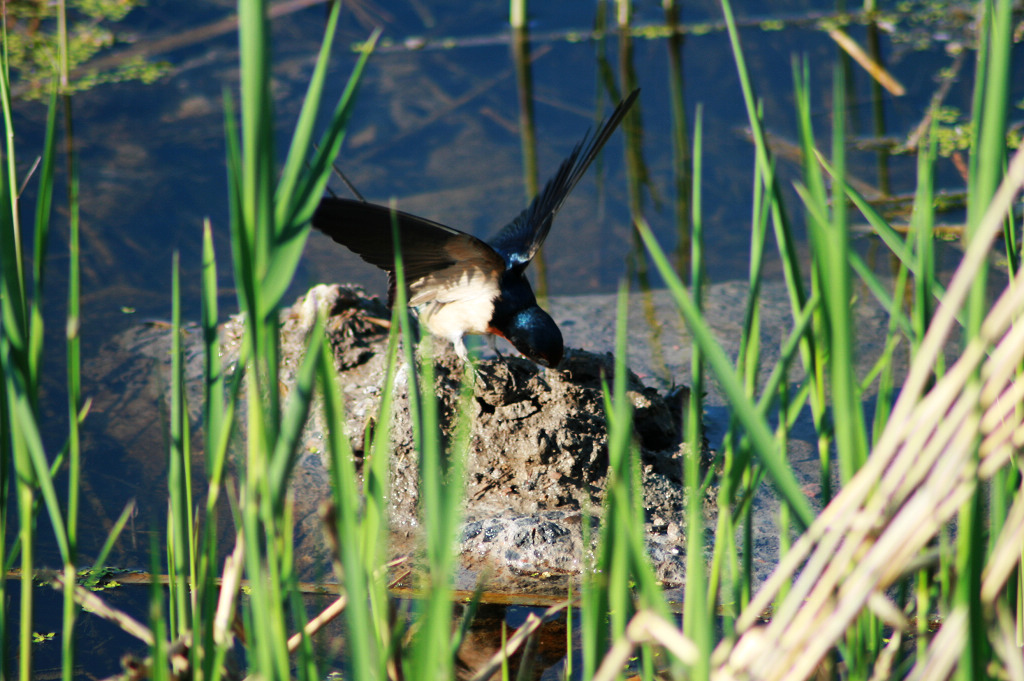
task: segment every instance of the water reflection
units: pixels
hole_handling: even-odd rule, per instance
[[[515,65],[517,90],[519,107],[519,136],[521,141],[522,155],[524,194],[527,203],[539,193],[536,128],[533,103],[534,97],[531,67],[532,63],[528,29],[520,26],[512,29],[512,57]],[[547,272],[545,255],[543,247],[534,258],[534,267],[537,297],[542,303],[547,299]]]
[[[641,163],[648,169],[651,204],[644,215],[675,254],[681,274],[686,272],[689,169],[685,146],[688,114],[700,102],[708,108],[706,213],[709,229],[709,276],[714,280],[730,279],[744,263],[751,166],[750,146],[736,132],[744,123],[731,62],[720,33],[699,33],[692,22],[663,40],[625,38],[604,30],[601,44],[619,52],[618,64],[592,61],[593,43],[556,43],[542,14],[524,38],[496,32],[503,42],[493,49],[472,44],[441,50],[383,52],[374,60],[341,162],[364,194],[382,201],[392,196],[486,236],[499,228],[521,203],[522,192],[510,180],[522,176],[524,190],[532,193],[539,170],[563,156],[571,133],[581,122],[563,112],[581,112],[586,123],[600,117],[585,104],[594,100],[594,85],[607,90],[616,72],[625,78],[618,90],[632,88],[629,72],[644,90],[644,136],[621,166],[617,153],[605,154],[605,178],[594,177],[600,195],[580,196],[581,206],[565,212],[545,254],[551,270],[537,277],[538,288],[557,294],[609,291],[616,286],[633,245],[625,207],[636,213],[639,191],[618,179]],[[127,83],[83,96],[76,103],[86,188],[86,268],[89,314],[103,328],[133,323],[119,317],[121,308],[135,309],[143,317],[165,317],[169,252],[181,249],[186,273],[198,267],[197,233],[203,215],[225,224],[220,88],[232,84],[234,48],[228,22],[214,21],[203,31],[183,33],[197,40],[219,26],[221,36],[198,43],[141,40],[133,51],[164,45],[175,66],[175,78],[148,89]],[[773,131],[792,139],[788,69],[790,53],[811,53],[815,93],[827,94],[832,71],[823,57],[836,52],[822,33],[789,26],[772,34],[751,29],[743,34]],[[298,99],[321,14],[319,9],[285,16],[277,23],[281,58],[277,87],[285,118]],[[913,164],[903,159],[889,160],[883,147],[865,173],[884,192],[905,190]],[[365,282],[359,263],[315,253],[296,291],[313,281],[339,278],[338,271]],[[930,92],[918,89],[916,105],[886,103],[872,95],[873,122],[882,107],[892,130],[906,130]],[[467,28],[454,29],[452,16],[437,12],[433,33],[466,36]],[[398,16],[392,31],[426,27],[423,19]],[[22,107],[30,149],[39,113]],[[871,88],[873,81],[854,71],[850,77]],[[569,25],[586,26],[593,18],[579,15]],[[929,75],[938,68],[914,63],[915,70]],[[505,44],[512,45],[513,65],[508,65]],[[164,6],[158,3],[146,11],[160,15]],[[145,268],[127,266],[144,260],[152,265]],[[894,190],[887,176],[902,178]],[[218,247],[228,247],[218,229]],[[519,116],[509,113],[518,100]]]

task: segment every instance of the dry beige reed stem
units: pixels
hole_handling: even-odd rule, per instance
[[[1024,681],[1024,658],[1021,654],[1021,648],[1017,641],[1014,618],[1008,611],[1004,604],[1000,603],[997,607],[997,629],[990,637],[994,650],[1002,662],[1008,678],[1012,681]]]
[[[1021,557],[1021,548],[1024,544],[1024,486],[1018,492],[1009,512],[1004,525],[982,574],[982,582],[981,599],[983,603],[993,604]]]
[[[677,627],[652,611],[644,610],[637,613],[630,621],[626,628],[625,635],[618,638],[606,655],[591,681],[610,681],[622,677],[622,671],[636,647],[644,643],[658,643],[686,665],[696,663],[699,654],[696,645],[681,633]]]
[[[560,612],[568,607],[570,601],[564,601],[549,607],[540,617],[533,613],[529,613],[526,622],[518,628],[501,649],[496,652],[485,665],[477,669],[470,681],[483,681],[492,677],[501,667],[540,627],[550,617]]]
[[[932,681],[948,678],[954,667],[960,655],[963,645],[967,638],[967,628],[968,620],[966,611],[962,608],[956,608],[945,620],[941,628],[928,647],[923,663],[917,665],[909,676],[907,681]]]
[[[1024,353],[1024,325],[1016,323],[1024,310],[1024,283],[1018,278],[1006,289],[956,363],[926,394],[925,388],[977,274],[1024,179],[1024,149],[1011,160],[1007,175],[987,210],[915,358],[887,426],[864,468],[853,478],[797,542],[737,621],[738,641],[722,643],[716,651],[714,679],[806,679],[865,607],[873,606],[885,588],[901,577],[919,552],[974,492],[981,470],[990,476],[1012,456],[1014,443],[1024,440],[1024,411],[1017,406],[1024,391],[1024,379],[1016,372]],[[1018,496],[986,571],[985,596],[991,601],[1020,558],[1021,537],[1024,533],[1024,505]],[[963,613],[953,612],[912,675],[916,678],[944,678],[957,662],[967,621]],[[788,580],[795,581],[767,626],[753,625]]]

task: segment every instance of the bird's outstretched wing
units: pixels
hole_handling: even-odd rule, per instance
[[[533,200],[528,207],[489,242],[504,259],[508,268],[525,267],[537,253],[547,236],[555,215],[569,194],[583,176],[591,163],[629,110],[640,92],[636,89],[620,102],[595,135],[591,136],[589,132],[575,147],[543,189]]]
[[[492,288],[497,292],[497,281],[505,267],[504,260],[485,242],[461,231],[420,217],[394,210],[398,224],[399,242],[409,294],[409,304],[415,306],[435,301],[448,302],[476,294],[478,288]],[[387,271],[389,275],[389,305],[394,302],[395,286],[395,245],[392,239],[392,210],[388,207],[349,199],[323,198],[312,218],[313,226],[359,255],[365,261]]]

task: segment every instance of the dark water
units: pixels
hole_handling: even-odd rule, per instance
[[[72,120],[81,176],[84,339],[86,358],[115,332],[144,320],[168,318],[172,253],[181,254],[184,316],[197,319],[202,220],[211,220],[220,264],[223,309],[234,309],[228,236],[222,93],[237,95],[237,43],[231,29],[206,37],[202,30],[231,15],[234,4],[154,2],[131,12],[117,30],[129,48],[170,64],[169,75],[152,85],[131,82],[104,86],[74,96]],[[498,230],[527,204],[519,129],[519,97],[513,51],[507,41],[507,10],[501,3],[409,3],[366,9],[385,22],[383,39],[401,47],[411,36],[428,41],[425,50],[384,49],[370,60],[339,164],[369,200],[396,199],[401,207],[484,237]],[[626,51],[614,32],[604,41],[558,39],[552,35],[593,27],[595,6],[587,3],[534,3],[530,30],[543,38],[532,44],[530,65],[539,180],[542,184],[588,127],[611,106],[606,73],[622,88],[622,73],[631,72],[641,89],[642,150],[646,179],[639,200],[643,213],[668,253],[680,248],[679,217],[690,209],[677,203],[680,174],[671,149],[671,63],[677,63],[687,129],[692,130],[697,106],[704,108],[703,196],[707,269],[712,282],[743,278],[746,272],[754,153],[743,132],[747,120],[726,33],[708,22],[722,22],[717,2],[685,3],[681,21],[700,30],[671,43],[663,38],[634,38]],[[613,291],[624,275],[633,249],[623,135],[619,132],[560,213],[544,250],[546,290],[553,296]],[[814,121],[824,149],[828,147],[833,67],[839,52],[830,38],[805,18],[830,12],[828,2],[756,3],[735,3],[747,62],[770,130],[784,140],[796,139],[790,60],[806,56],[810,68]],[[889,135],[902,140],[919,121],[936,86],[935,75],[955,61],[947,52],[952,40],[932,40],[920,50],[909,39],[922,32],[913,12],[898,23],[899,33],[880,33],[881,58],[908,89],[906,97],[875,97],[871,79],[857,66],[851,68],[848,115],[851,141]],[[274,20],[274,83],[281,157],[295,120],[323,30],[326,9],[319,4]],[[291,290],[296,295],[318,281],[355,281],[380,294],[385,277],[356,257],[315,233]],[[850,175],[897,195],[913,190],[914,159],[850,151]],[[61,362],[67,241],[59,222],[51,242],[48,318],[53,361]],[[336,44],[327,102],[337,99],[355,60],[350,45],[369,36],[370,27],[346,10]],[[40,149],[45,110],[37,101],[16,104],[19,166],[25,173]],[[969,111],[971,59],[944,102]],[[634,24],[664,24],[659,4],[638,6]],[[939,188],[963,185],[951,162],[938,164]],[[783,156],[778,165],[787,188],[799,165]],[[866,45],[866,28],[855,24],[850,35]],[[444,38],[456,38],[456,47],[434,49]],[[157,49],[169,38],[178,38],[179,48]],[[799,203],[791,193],[791,210],[799,226]],[[857,246],[867,251],[874,244],[865,237]],[[59,424],[63,408],[49,415]]]
[[[93,345],[118,327],[168,315],[171,253],[181,252],[186,316],[196,318],[201,223],[210,218],[222,266],[223,304],[231,306],[221,95],[236,92],[237,53],[234,33],[228,33],[151,56],[170,63],[170,75],[153,85],[130,83],[103,86],[74,96],[73,116],[82,187],[85,336]],[[393,197],[405,208],[485,237],[500,228],[525,205],[515,69],[508,43],[490,45],[380,52],[371,59],[339,163],[366,198],[384,202]],[[599,71],[608,68],[621,88],[620,72],[629,67],[642,90],[643,160],[649,180],[641,195],[644,213],[667,251],[676,249],[675,176],[670,141],[669,59],[680,62],[687,128],[692,128],[696,106],[704,107],[704,197],[708,271],[712,280],[735,279],[746,271],[753,154],[742,131],[747,121],[725,33],[714,31],[681,39],[675,56],[667,40],[634,38],[627,63],[620,59],[620,42],[613,34],[605,42],[548,40],[533,44],[531,70],[540,181],[544,181],[597,116],[611,107]],[[612,291],[622,276],[632,243],[621,133],[560,213],[545,249],[548,288],[552,296]],[[797,24],[775,31],[753,26],[741,31],[748,62],[770,130],[784,139],[795,140],[790,59],[806,55],[810,64],[815,122],[826,147],[836,45],[813,25]],[[952,63],[941,41],[920,52],[881,34],[882,55],[908,89],[906,97],[880,100],[885,130],[873,131],[871,81],[860,68],[851,69],[851,139],[887,135],[902,139],[920,119],[939,70]],[[318,5],[274,20],[274,89],[282,150],[296,116],[323,28],[325,9]],[[400,44],[409,36],[464,39],[505,36],[508,14],[500,3],[446,3],[389,6],[384,38]],[[183,35],[230,14],[231,5],[153,2],[129,14],[121,29],[138,50],[167,36]],[[380,291],[382,276],[316,234],[293,287],[296,293],[319,281],[354,280]],[[532,28],[538,34],[591,27],[594,7],[584,2],[534,6]],[[328,102],[339,94],[355,59],[348,47],[370,32],[346,11],[335,51]],[[17,105],[18,154],[24,168],[37,153],[44,112],[38,102]],[[738,16],[794,18],[829,11],[829,3],[774,3],[770,15],[754,2],[736,4]],[[886,169],[893,194],[913,188],[914,160],[891,158]],[[850,174],[878,187],[877,154],[852,153]],[[56,305],[63,297],[64,244],[58,230],[52,249],[52,289]],[[681,18],[687,23],[721,20],[715,2],[688,4]],[[968,110],[971,69],[969,65],[945,102]],[[636,24],[663,22],[659,6],[639,7]],[[959,186],[951,163],[939,164],[940,187]],[[864,28],[854,25],[851,35],[865,43]],[[792,177],[793,162],[781,161],[782,171]]]
[[[116,31],[143,53],[170,37],[183,37],[179,45],[149,55],[170,64],[169,74],[154,84],[126,83],[101,86],[73,97],[74,145],[80,168],[82,204],[83,337],[86,362],[117,332],[147,320],[169,318],[172,253],[181,253],[184,315],[198,319],[201,224],[210,219],[220,262],[223,312],[235,310],[229,262],[222,95],[237,95],[237,41],[232,30],[196,39],[194,31],[230,16],[233,3],[154,0],[129,14]],[[370,59],[339,164],[367,199],[383,202],[394,196],[400,207],[486,238],[526,205],[519,125],[519,88],[503,3],[447,1],[359,5],[385,25],[383,38],[399,48],[383,49]],[[603,41],[562,39],[556,34],[593,27],[593,3],[532,3],[530,74],[540,183],[544,182],[588,127],[612,106],[605,74],[622,88],[622,73],[632,73],[641,89],[642,149],[646,180],[639,197],[643,212],[667,252],[679,247],[676,163],[671,146],[671,63],[678,63],[687,129],[692,130],[698,105],[704,108],[704,213],[707,271],[712,282],[746,277],[754,151],[743,132],[747,119],[726,34],[714,26],[673,41],[635,36],[628,45],[613,33]],[[618,133],[560,213],[545,247],[547,291],[554,296],[612,292],[626,274],[633,249],[623,135]],[[814,121],[822,149],[829,146],[833,68],[840,51],[826,33],[804,18],[834,11],[831,2],[764,2],[736,2],[746,59],[771,132],[784,140],[796,140],[790,60],[805,57],[810,71]],[[936,87],[936,75],[955,62],[951,47],[964,38],[955,25],[920,24],[924,11],[899,19],[897,33],[878,32],[882,60],[907,89],[905,97],[878,96],[870,78],[857,66],[850,67],[848,119],[851,142],[890,136],[902,141],[919,122]],[[126,445],[94,432],[84,471],[87,521],[81,551],[88,562],[127,498],[147,497],[129,545],[119,548],[125,567],[148,568],[149,528],[162,523],[163,491],[146,488],[147,473],[162,469],[164,450],[150,441],[127,462],[118,458]],[[326,12],[319,4],[274,20],[274,91],[282,158],[320,42]],[[66,433],[62,391],[63,321],[67,260],[64,209],[59,206],[48,262],[48,359],[53,369],[44,406],[51,448],[58,447]],[[315,233],[292,288],[294,296],[319,281],[354,281],[379,294],[385,289],[382,273]],[[850,176],[897,196],[914,190],[915,159],[850,150]],[[356,59],[349,46],[370,34],[369,25],[346,8],[337,40],[327,101],[336,100]],[[39,152],[46,110],[38,101],[15,103],[19,167],[24,173]],[[969,55],[944,103],[969,111],[973,55]],[[689,25],[722,20],[717,2],[686,3],[680,18]],[[963,186],[952,162],[943,159],[937,166],[938,189]],[[636,9],[635,25],[664,23],[660,3],[645,3]],[[788,187],[799,167],[785,156],[778,164]],[[863,236],[855,245],[866,253],[881,252],[873,237]],[[869,41],[868,27],[853,25],[849,34],[862,45]],[[423,49],[401,49],[410,37],[427,41]],[[56,564],[56,550],[44,544],[40,555]],[[1017,48],[1014,71],[1024,66],[1024,53]],[[1020,101],[1024,85],[1018,78],[1014,101]],[[437,46],[443,38],[454,38],[454,47]],[[883,271],[891,264],[879,257],[874,264]],[[789,208],[799,217],[795,194]],[[31,183],[24,204],[32,206]]]

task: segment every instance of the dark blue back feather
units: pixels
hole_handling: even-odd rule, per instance
[[[574,148],[542,190],[525,210],[488,242],[505,261],[508,269],[524,268],[534,257],[549,233],[554,217],[571,191],[578,183],[598,153],[627,113],[639,93],[638,88],[620,102],[595,135],[591,136],[589,132]]]

